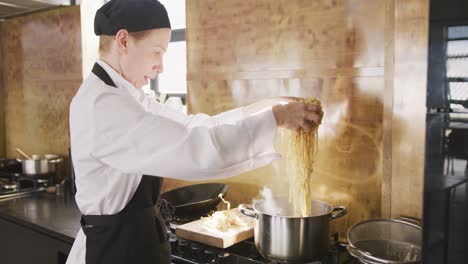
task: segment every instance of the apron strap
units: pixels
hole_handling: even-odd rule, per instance
[[[134,214],[136,212],[132,212],[129,214],[125,213],[125,209],[117,214],[109,215],[82,215],[80,222],[82,228],[96,226],[101,226],[112,225],[122,223],[133,220]],[[150,207],[142,209],[141,215],[148,215],[152,217],[155,217],[154,207]]]

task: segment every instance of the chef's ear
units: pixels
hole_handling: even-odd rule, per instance
[[[123,54],[127,53],[128,42],[129,34],[127,30],[123,29],[122,29],[118,31],[115,38],[116,40],[118,52]]]

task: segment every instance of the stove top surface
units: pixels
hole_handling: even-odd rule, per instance
[[[172,254],[172,259],[171,263],[177,264],[192,263],[190,264],[201,263],[237,264],[252,264],[269,263],[274,264],[291,263],[264,258],[255,247],[253,238],[241,242],[225,249],[221,249],[202,244],[181,239],[175,236],[175,228],[178,224],[173,224],[170,231],[168,233],[170,239]],[[332,241],[329,252],[322,260],[314,262],[309,262],[312,264],[350,264],[359,263],[357,260],[350,256],[344,247],[340,245],[337,239],[337,235],[333,235],[331,242]]]
[[[17,173],[4,172],[0,171],[0,200],[12,198],[23,195],[45,190],[50,184],[53,175],[49,174],[48,175],[28,176]]]

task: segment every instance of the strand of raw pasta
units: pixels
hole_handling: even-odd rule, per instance
[[[288,140],[288,163],[288,171],[290,183],[289,194],[290,203],[292,204],[295,216],[306,217],[311,215],[311,179],[315,157],[318,149],[318,123],[309,132],[301,131],[298,133],[291,131],[286,132]],[[317,105],[321,108],[320,101],[314,98],[310,98],[308,99],[303,99],[304,102]],[[320,112],[323,116],[323,112],[320,109]]]

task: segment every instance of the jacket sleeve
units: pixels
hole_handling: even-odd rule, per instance
[[[228,123],[215,123],[193,126],[186,122],[179,122],[167,117],[149,112],[134,100],[116,92],[100,94],[94,101],[93,134],[93,146],[91,155],[102,163],[126,173],[136,173],[188,180],[199,180],[228,177],[269,164],[281,156],[274,150],[274,144],[277,128],[275,119],[271,110],[267,111]]]
[[[189,115],[183,113],[172,108],[168,106],[157,102],[148,98],[146,98],[147,107],[151,113],[157,115],[166,117],[182,124],[188,127],[203,126],[213,127],[222,124],[226,124],[235,122],[245,118],[244,114],[243,107],[238,108],[227,111],[214,116],[210,116],[202,113]]]

